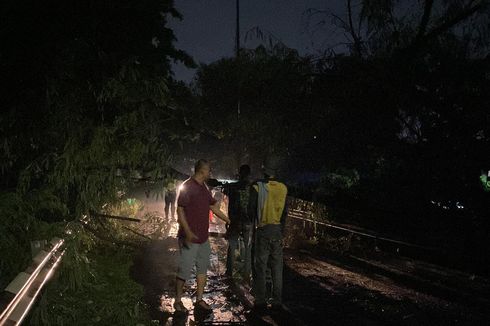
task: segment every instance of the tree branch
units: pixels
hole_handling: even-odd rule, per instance
[[[90,212],[90,214],[95,216],[97,217],[109,219],[115,219],[127,221],[136,222],[141,222],[141,220],[140,219],[132,218],[124,216],[117,216],[105,214],[102,214],[94,212]]]
[[[471,16],[484,7],[486,3],[486,0],[470,0],[464,9],[456,15],[448,18],[438,26],[426,33],[427,28],[430,17],[431,10],[428,3],[434,0],[427,0],[422,20],[417,35],[414,40],[410,45],[402,49],[401,52],[406,52],[411,53],[419,49],[432,39],[437,37]]]
[[[354,48],[356,53],[358,57],[361,57],[362,53],[361,46],[361,40],[359,36],[356,33],[354,29],[352,15],[351,0],[347,0],[348,13],[349,25],[349,29],[354,42]]]
[[[431,16],[434,0],[425,0],[424,12],[419,26],[417,34],[415,38],[415,42],[417,42],[423,37],[425,33]]]
[[[136,244],[131,242],[126,241],[116,240],[114,237],[105,235],[106,234],[102,234],[81,220],[80,223],[84,228],[90,232],[96,237],[101,240],[120,245],[124,245],[129,246],[134,248],[138,248],[140,247]]]
[[[152,240],[152,238],[136,231],[130,228],[123,226],[123,229],[127,230],[137,235],[146,239]]]
[[[425,36],[421,37],[420,42],[424,43],[442,34],[459,23],[465,20],[471,16],[484,7],[485,0],[481,0],[473,5],[474,1],[470,1],[470,3],[458,14],[453,17],[448,19],[427,33]]]

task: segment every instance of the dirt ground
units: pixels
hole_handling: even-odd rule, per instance
[[[413,274],[403,274],[382,265],[375,267],[375,262],[363,262],[354,257],[337,257],[333,254],[320,256],[310,252],[300,252],[286,249],[285,260],[284,302],[305,324],[312,325],[325,324],[340,325],[490,325],[490,308],[488,292],[488,282],[467,278],[466,283],[476,282],[486,286],[486,294],[481,291],[467,292],[452,288],[447,288],[442,276],[439,280],[432,281]]]

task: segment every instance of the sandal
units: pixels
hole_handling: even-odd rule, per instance
[[[175,310],[175,312],[180,313],[188,313],[188,309],[186,308],[182,302],[183,301],[177,301],[175,302],[174,302],[173,306]]]
[[[210,305],[206,303],[203,299],[196,301],[196,304],[195,302],[194,307],[205,311],[211,312],[213,310]]]

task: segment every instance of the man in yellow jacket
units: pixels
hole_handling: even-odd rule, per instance
[[[283,237],[282,233],[287,213],[286,203],[287,191],[287,187],[281,182],[276,179],[277,174],[280,166],[280,158],[272,156],[266,160],[263,167],[264,175],[264,179],[256,182],[251,188],[249,212],[254,218],[256,227],[254,258],[255,273],[253,286],[255,295],[255,310],[260,313],[265,310],[267,306],[266,289],[266,277],[267,267],[270,266],[272,277],[273,294],[272,309],[282,309],[283,246],[282,243]]]

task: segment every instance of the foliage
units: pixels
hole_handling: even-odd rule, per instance
[[[173,84],[169,67],[169,60],[180,60],[192,65],[190,58],[173,46],[174,37],[171,30],[165,27],[168,14],[179,17],[171,1],[92,2],[93,7],[78,6],[72,1],[54,1],[55,6],[36,5],[32,7],[6,2],[5,23],[8,28],[2,30],[2,71],[5,77],[19,75],[3,90],[6,115],[2,114],[0,122],[2,189],[9,192],[17,191],[17,196],[31,203],[31,217],[51,221],[75,221],[90,211],[97,211],[106,203],[117,200],[117,191],[127,188],[130,174],[137,170],[156,178],[165,175],[170,159],[171,139],[185,138],[186,132],[178,128],[183,122],[171,96]],[[44,20],[33,19],[31,28],[37,28],[44,40],[32,39],[22,22],[44,13]],[[15,42],[15,38],[25,36],[22,46]],[[66,16],[62,21],[56,18],[61,12]],[[25,85],[12,82],[23,78]],[[81,11],[67,10],[73,6]],[[17,28],[15,34],[5,34]]]
[[[340,168],[333,172],[325,171],[321,179],[321,184],[320,188],[323,193],[328,196],[334,195],[340,191],[347,192],[352,192],[352,188],[359,184],[360,179],[359,174],[355,169],[350,169]]]
[[[296,125],[305,120],[301,118],[310,115],[307,97],[310,82],[311,67],[307,58],[303,58],[294,50],[285,47],[280,43],[268,48],[261,46],[253,50],[242,50],[238,58],[226,58],[210,64],[201,66],[197,74],[195,89],[201,114],[196,117],[196,126],[201,121],[202,129],[219,140],[218,151],[227,153],[223,156],[237,167],[241,160],[258,166],[267,151],[286,151],[292,138],[299,144],[309,133],[307,125]],[[222,169],[231,174],[234,169]]]
[[[123,216],[136,218],[138,213],[139,212],[144,209],[143,203],[139,200],[135,198],[128,198],[125,200],[121,200],[115,203],[103,207],[103,212],[106,212],[108,214],[118,216]]]
[[[69,280],[71,273],[65,269],[74,265],[64,262],[59,280],[50,283],[31,319],[31,325],[125,325],[150,324],[144,305],[141,301],[143,295],[141,286],[129,278],[128,270],[132,262],[132,252],[126,248],[100,247],[87,253],[85,257],[90,273],[86,274],[87,278],[83,280],[82,286],[65,286],[72,283]]]
[[[170,152],[178,140],[185,141],[195,135],[185,127],[184,110],[171,97],[177,85],[172,79],[171,60],[193,65],[192,59],[173,45],[175,38],[172,31],[166,25],[169,16],[181,18],[170,0],[89,1],[82,4],[77,1],[20,2],[7,0],[1,4],[0,23],[2,94],[2,114],[0,118],[0,183],[1,279],[2,285],[27,266],[30,255],[30,240],[66,237],[66,250],[59,283],[52,285],[56,293],[63,293],[71,306],[56,305],[66,324],[70,314],[78,318],[69,322],[77,324],[84,318],[70,309],[79,308],[86,302],[77,300],[77,295],[88,296],[92,292],[101,294],[110,281],[103,276],[108,267],[120,277],[107,295],[125,297],[122,293],[132,292],[122,304],[130,304],[131,312],[121,312],[111,324],[127,317],[137,321],[139,305],[135,305],[139,291],[127,277],[127,265],[132,252],[125,247],[120,253],[125,256],[109,261],[111,247],[137,245],[137,236],[126,231],[116,222],[105,223],[88,214],[118,200],[117,193],[131,187],[131,176],[137,172],[155,178],[166,176],[171,158]],[[103,306],[107,311],[116,308],[115,301],[105,297]],[[53,324],[59,324],[50,313],[46,318]],[[56,296],[52,296],[45,305],[51,307],[51,299],[56,302]],[[103,314],[101,323],[110,319]]]
[[[488,180],[488,176],[486,174],[482,174],[481,176],[480,174],[480,179],[482,186],[484,190],[484,191],[489,192],[490,190],[490,182]]]
[[[60,223],[48,223],[36,217],[47,212],[46,208],[51,204],[53,209],[64,208],[45,201],[46,198],[32,196],[30,201],[27,201],[16,193],[6,192],[1,192],[0,197],[0,230],[2,236],[0,239],[0,252],[2,252],[2,258],[0,261],[0,287],[4,288],[15,276],[18,272],[25,269],[29,264],[31,260],[31,254],[30,241],[36,240],[49,239],[54,236],[59,234],[62,228]],[[41,205],[37,206],[37,201],[42,201]]]
[[[352,55],[359,57],[383,56],[388,57],[400,51],[408,51],[411,55],[424,49],[428,45],[436,43],[442,44],[455,39],[463,45],[468,54],[484,56],[488,53],[490,43],[489,36],[488,18],[490,13],[487,0],[445,0],[439,1],[429,0],[418,2],[413,1],[405,2],[390,0],[363,0],[359,1],[345,0],[346,10],[339,13],[327,8],[311,8],[306,13],[308,29],[314,33],[322,32],[327,35],[335,35],[331,39],[345,38],[345,42],[338,44],[331,44],[331,51],[338,52],[339,45],[347,48]]]

